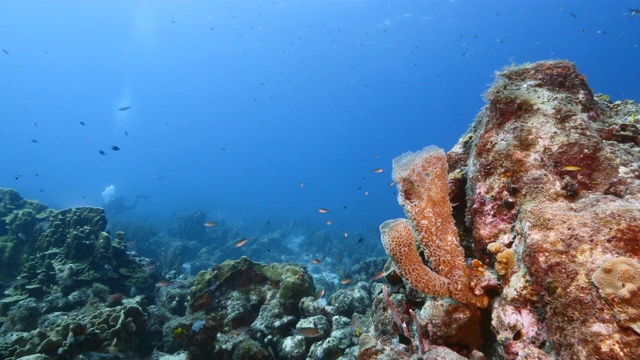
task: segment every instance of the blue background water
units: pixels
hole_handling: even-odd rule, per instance
[[[405,151],[414,151],[433,144],[450,150],[484,104],[481,95],[492,81],[494,72],[506,65],[549,59],[567,59],[576,63],[596,92],[608,93],[612,99],[640,99],[640,15],[630,19],[629,8],[639,7],[637,1],[293,1],[4,1],[0,2],[0,47],[7,51],[0,54],[1,186],[15,188],[25,197],[37,199],[55,208],[103,204],[101,193],[109,184],[130,201],[140,193],[151,197],[140,203],[134,214],[161,221],[178,212],[202,208],[213,220],[232,219],[250,224],[295,219],[320,227],[332,219],[331,230],[374,234],[381,221],[403,215],[390,185],[391,160]],[[330,209],[328,214],[318,213],[319,206]]]

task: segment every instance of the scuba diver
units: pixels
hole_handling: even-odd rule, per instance
[[[104,205],[104,209],[107,217],[111,217],[119,215],[127,211],[133,210],[137,205],[140,199],[148,200],[151,196],[143,195],[137,195],[132,204],[128,204],[125,198],[121,196],[115,198]]]

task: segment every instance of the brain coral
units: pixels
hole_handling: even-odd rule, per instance
[[[623,257],[618,257],[606,261],[593,273],[592,278],[593,283],[598,287],[600,294],[610,302],[614,309],[614,313],[619,325],[625,327],[630,327],[640,335],[640,263],[634,259]]]

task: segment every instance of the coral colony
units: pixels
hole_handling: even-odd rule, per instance
[[[640,359],[640,129],[636,121],[640,106],[632,101],[611,101],[607,96],[595,96],[573,64],[565,61],[547,61],[504,69],[486,95],[487,103],[467,132],[448,154],[433,145],[393,160],[393,177],[406,218],[386,221],[380,227],[381,241],[390,258],[368,259],[341,274],[313,274],[304,265],[285,263],[260,264],[244,256],[212,265],[209,257],[216,249],[190,248],[187,241],[178,246],[173,239],[203,236],[224,227],[199,212],[178,216],[174,226],[162,234],[149,227],[112,223],[114,234],[106,233],[107,218],[103,209],[83,207],[57,211],[22,197],[14,190],[0,188],[0,280],[4,286],[0,302],[0,358],[5,359],[264,359]],[[229,244],[224,253],[252,247],[269,252],[258,240],[226,229]],[[105,202],[114,201],[115,187],[108,187],[103,194]],[[272,235],[277,239],[290,235],[293,225]],[[309,257],[309,268],[320,265],[325,259]],[[138,251],[157,255],[157,261],[138,255]]]

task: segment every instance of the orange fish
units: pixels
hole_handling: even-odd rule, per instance
[[[250,238],[248,237],[246,238],[244,238],[238,241],[235,245],[236,249],[237,248],[241,247],[247,243]]]
[[[165,287],[171,285],[171,282],[167,280],[161,280],[156,283],[156,287]]]
[[[325,290],[323,289],[322,289],[317,292],[316,293],[314,297],[314,301],[316,301],[320,299],[325,294]]]
[[[350,278],[345,278],[340,281],[341,284],[345,285],[349,284],[354,280]]]
[[[316,258],[315,258],[311,261],[315,264],[320,264],[321,262],[321,260]]]
[[[206,221],[204,224],[205,227],[214,227],[218,225],[216,222],[210,221]]]
[[[318,212],[319,211],[321,213],[328,213],[329,211],[328,209],[324,208],[319,208]]]
[[[380,279],[385,276],[386,272],[383,270],[373,275],[370,279],[371,281],[375,281],[379,279]]]
[[[381,173],[383,172],[383,168],[377,168],[370,171],[373,173]]]

